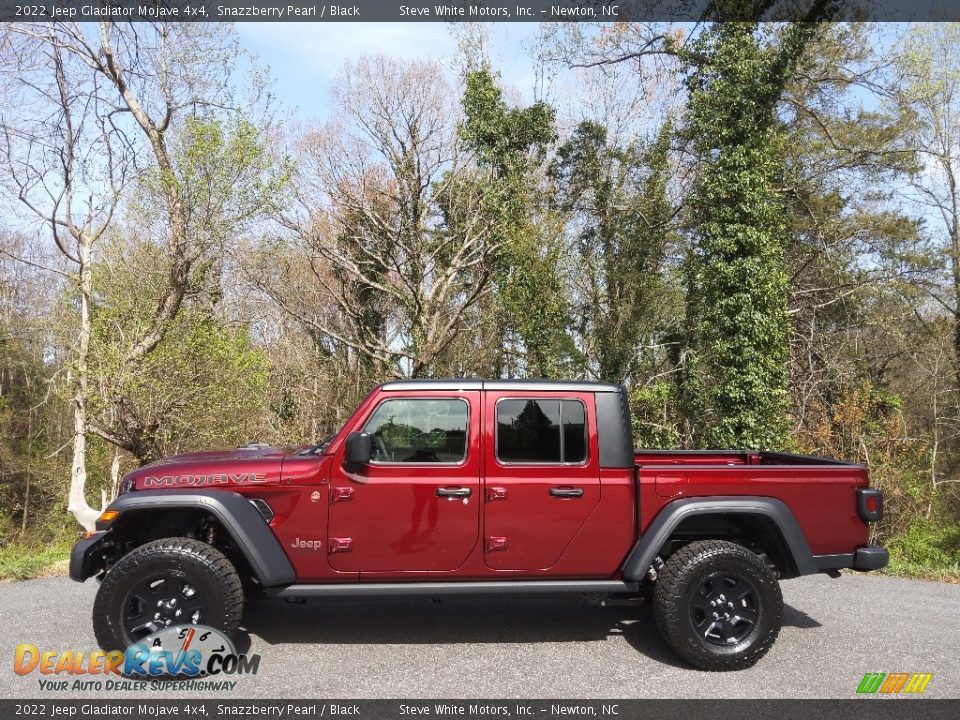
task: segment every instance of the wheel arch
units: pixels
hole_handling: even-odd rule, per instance
[[[687,534],[693,539],[710,537],[711,533],[708,529],[712,523],[725,528],[734,528],[747,531],[759,544],[785,577],[816,573],[818,569],[804,534],[789,508],[779,499],[756,496],[733,496],[729,497],[691,498],[675,500],[663,508],[634,546],[621,567],[626,580],[642,580],[654,560],[676,538]]]
[[[295,581],[296,573],[275,535],[259,511],[242,494],[224,490],[158,491],[138,491],[119,496],[106,509],[117,511],[116,519],[106,525],[98,524],[98,529],[118,536],[130,531],[140,523],[156,522],[158,515],[176,524],[185,525],[205,516],[211,517],[217,521],[253,574],[263,586],[286,585]]]

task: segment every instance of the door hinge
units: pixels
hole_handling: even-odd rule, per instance
[[[492,536],[487,538],[486,549],[487,552],[505,551],[508,547],[508,542],[506,537],[498,536]]]
[[[330,554],[348,552],[352,550],[352,538],[338,538],[330,537],[328,540],[328,553]]]
[[[507,488],[503,487],[488,487],[486,493],[486,498],[487,502],[492,502],[498,500],[503,500],[507,498],[508,492]]]
[[[332,487],[330,493],[330,502],[333,503],[353,500],[354,490],[352,487],[344,486]]]

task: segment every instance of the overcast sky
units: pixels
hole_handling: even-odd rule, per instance
[[[329,115],[331,83],[346,61],[365,55],[381,54],[406,58],[420,58],[444,61],[453,59],[456,53],[456,44],[446,23],[236,23],[242,46],[269,66],[277,98],[284,107],[291,109],[302,119],[317,117],[325,120]],[[533,98],[534,76],[533,65],[524,48],[537,32],[538,26],[532,23],[489,25],[491,44],[491,61],[495,70],[500,71],[505,85],[514,87],[528,100]]]

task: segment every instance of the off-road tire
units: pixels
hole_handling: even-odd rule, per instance
[[[653,608],[657,626],[668,645],[682,658],[699,669],[715,671],[737,670],[752,666],[768,651],[775,641],[782,625],[783,605],[782,595],[776,576],[761,557],[744,546],[726,541],[709,540],[690,543],[673,554],[660,570],[654,593]],[[713,619],[700,620],[704,614],[702,606],[706,597],[708,612],[711,594],[705,595],[703,588],[731,582],[726,579],[738,577],[753,590],[749,599],[756,617],[744,636],[733,641],[728,638],[707,638],[702,632],[704,625],[713,625]],[[725,604],[721,610],[736,611]],[[702,623],[698,632],[696,624],[699,619]]]
[[[197,623],[221,630],[229,635],[238,628],[243,613],[244,595],[240,578],[231,562],[217,549],[203,542],[183,537],[172,537],[152,541],[134,549],[110,568],[100,586],[93,607],[93,626],[98,645],[104,650],[123,650],[138,638],[131,637],[125,627],[124,620],[128,613],[131,594],[138,584],[155,575],[189,582],[204,605]],[[189,620],[177,618],[176,622],[186,624]]]

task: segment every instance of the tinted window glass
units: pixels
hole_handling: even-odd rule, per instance
[[[579,400],[562,400],[563,456],[564,462],[580,463],[586,460],[587,456],[586,429],[586,422],[584,406]]]
[[[561,462],[560,437],[560,400],[530,400],[502,400],[497,405],[497,455],[500,460],[508,462]]]
[[[453,399],[428,400],[424,399],[392,399],[381,404],[365,425],[364,432],[370,433],[372,440],[372,462],[425,463],[437,462],[454,463],[462,461],[466,456],[466,437],[468,414],[467,403],[463,400]]]

